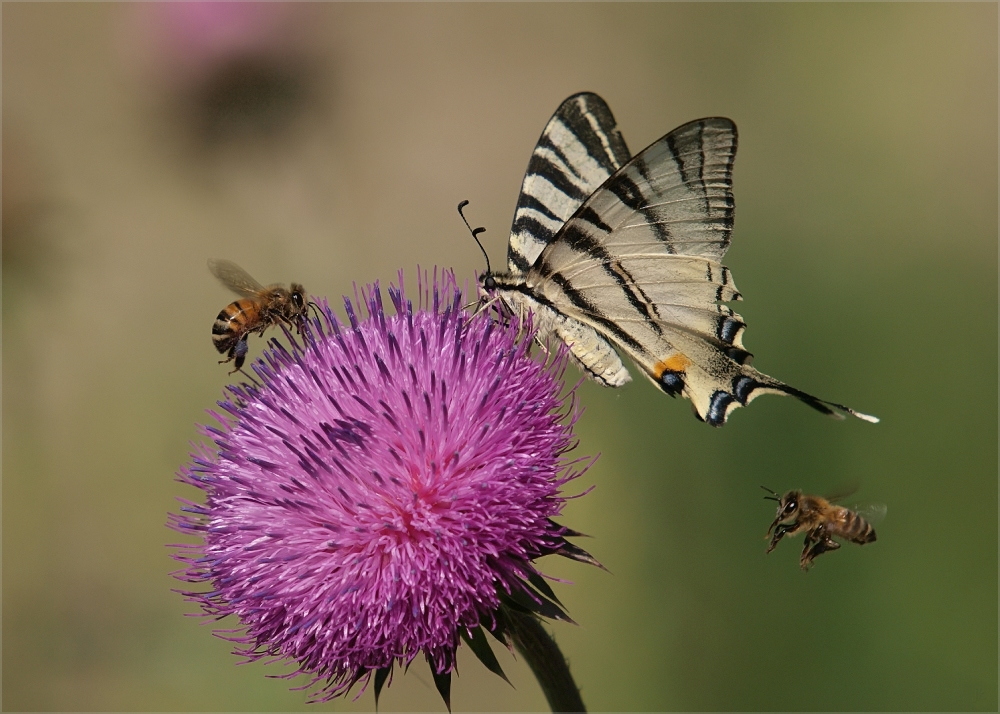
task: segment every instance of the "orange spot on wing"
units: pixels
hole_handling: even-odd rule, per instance
[[[654,376],[658,379],[667,371],[680,372],[684,372],[689,365],[693,364],[691,360],[681,353],[677,353],[657,363],[654,368]]]

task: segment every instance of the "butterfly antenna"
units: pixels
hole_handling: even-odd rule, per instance
[[[478,227],[474,229],[471,226],[464,215],[463,208],[469,204],[469,200],[463,200],[458,205],[458,211],[463,220],[483,254],[486,261],[488,274],[492,272],[488,255],[485,249],[478,238],[478,234],[485,232],[485,227]]]

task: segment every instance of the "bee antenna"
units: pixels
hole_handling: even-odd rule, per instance
[[[780,500],[777,496],[776,492],[770,489],[765,486],[761,485],[761,488],[773,495],[763,497],[766,500],[772,500],[780,502]]]
[[[469,200],[463,200],[458,205],[458,211],[468,229],[469,229],[474,239],[481,250],[485,258],[487,266],[487,273],[491,273],[490,261],[487,252],[478,238],[478,234],[485,232],[485,227],[478,227],[474,229],[471,226],[464,215],[463,208],[469,204]]]
[[[311,309],[319,320],[322,321],[322,313],[317,303],[310,300],[308,303],[308,308]]]

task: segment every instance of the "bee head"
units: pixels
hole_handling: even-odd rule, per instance
[[[785,493],[780,499],[777,511],[777,522],[789,523],[793,521],[798,517],[802,492],[798,490],[793,490]]]
[[[306,292],[301,284],[292,283],[290,287],[290,293],[289,297],[290,303],[290,307],[289,311],[293,317],[300,318],[305,316],[307,311],[307,305]]]
[[[773,495],[763,497],[768,500],[773,500],[778,502],[776,517],[768,529],[768,535],[780,524],[790,524],[795,522],[799,517],[802,492],[798,490],[793,490],[787,492],[779,498],[776,493],[765,487],[762,487]]]

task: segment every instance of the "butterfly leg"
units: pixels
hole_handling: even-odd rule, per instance
[[[489,310],[495,306],[500,298],[495,297],[488,300],[481,298],[478,302],[467,305],[462,309],[465,310],[473,305],[477,306],[476,310],[466,319],[463,325],[463,330],[467,328],[477,316]],[[506,325],[506,316],[501,308],[496,308],[498,313],[498,322],[502,325]]]
[[[536,335],[533,341],[540,349],[547,359],[550,354],[550,350],[548,344],[542,339],[541,335],[536,334]]]
[[[525,306],[519,303],[518,308],[518,332],[516,340],[519,341],[523,338],[524,332],[524,326],[528,315],[530,314]],[[539,343],[546,355],[548,355],[548,350],[545,345]],[[537,333],[536,334],[536,342],[537,340]]]

